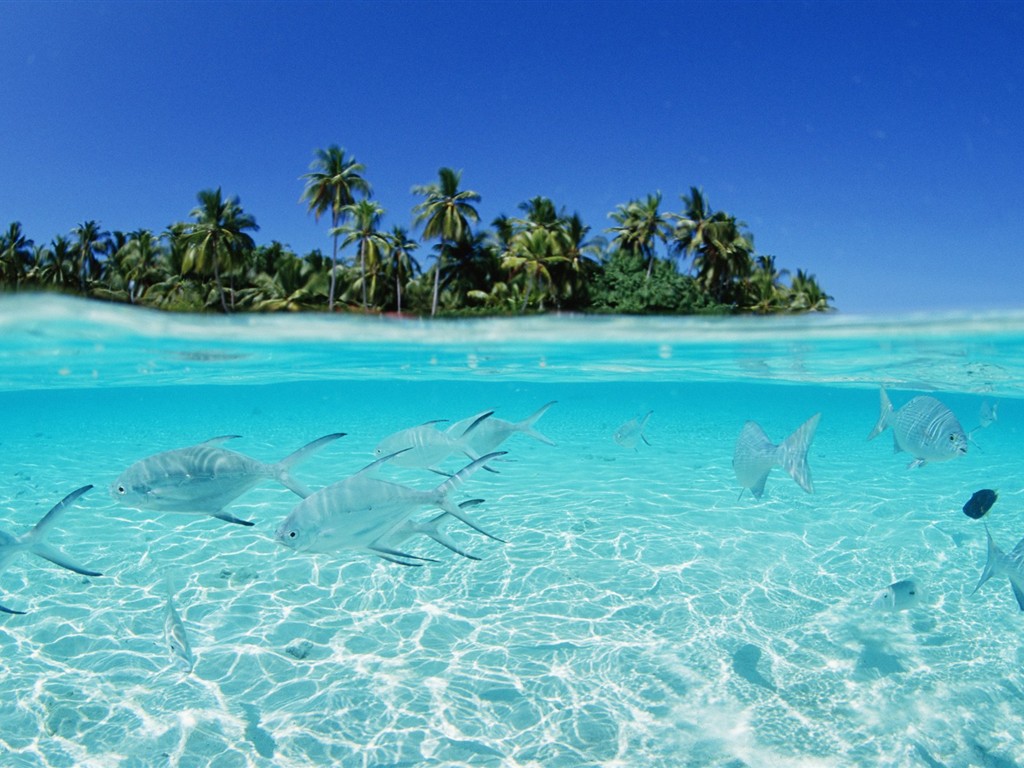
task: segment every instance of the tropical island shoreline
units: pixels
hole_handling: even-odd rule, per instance
[[[147,229],[105,231],[98,221],[88,220],[38,246],[15,221],[0,236],[0,292],[49,291],[176,312],[243,312],[318,311],[424,317],[484,317],[566,312],[583,314],[690,315],[780,314],[832,311],[832,298],[801,268],[792,274],[776,265],[776,256],[757,254],[747,225],[726,212],[712,210],[701,188],[680,196],[681,211],[663,211],[660,191],[619,205],[610,214],[606,237],[547,197],[537,196],[518,205],[520,216],[499,216],[487,227],[479,227],[479,193],[461,187],[461,172],[442,166],[436,183],[414,186],[411,193],[423,198],[412,210],[411,227],[380,228],[386,210],[375,200],[363,166],[335,144],[315,152],[300,200],[317,221],[329,217],[330,255],[316,249],[301,257],[279,241],[257,246],[251,234],[260,228],[238,197],[225,197],[219,188],[200,191],[190,221],[172,223],[159,235]],[[431,264],[423,269],[415,255],[422,245],[432,250]]]

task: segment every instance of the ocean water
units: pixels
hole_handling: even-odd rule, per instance
[[[60,520],[48,541],[101,577],[84,577],[25,553],[0,574],[0,603],[25,615],[0,614],[0,766],[538,766],[1024,766],[1024,618],[1004,576],[973,592],[986,559],[986,528],[1007,553],[1024,535],[1024,313],[891,318],[643,319],[566,317],[460,322],[291,316],[218,318],[178,317],[74,300],[0,296],[0,529],[20,537],[69,491],[95,484]],[[508,455],[467,479],[455,499],[485,499],[466,513],[505,542],[494,541],[455,521],[446,530],[479,561],[464,558],[421,535],[400,546],[431,561],[409,568],[357,550],[315,555],[286,549],[272,536],[300,498],[271,479],[239,498],[229,511],[256,524],[245,528],[202,515],[140,511],[119,505],[107,488],[137,459],[222,435],[240,435],[226,447],[272,463],[323,434],[347,432],[292,472],[313,490],[342,480],[370,463],[380,439],[406,427],[493,410],[496,417],[519,422],[550,401],[557,402],[535,425],[555,446],[516,434],[501,447]],[[894,453],[891,432],[866,440],[878,417],[880,384],[897,406],[928,393],[951,408],[972,438],[966,456],[910,469],[907,453]],[[781,469],[772,469],[762,499],[742,493],[731,465],[736,439],[746,420],[756,420],[776,443],[817,412],[822,420],[808,454],[815,490],[807,494]],[[195,657],[192,673],[184,673],[165,644],[166,579]],[[920,598],[905,611],[884,610],[877,600],[891,582],[914,578]],[[445,481],[436,473],[384,464],[382,476],[423,490]],[[612,438],[621,424],[652,410],[646,440],[626,448]],[[1000,497],[986,517],[974,521],[960,510],[973,491],[994,488]],[[469,461],[454,455],[442,467],[453,472]]]

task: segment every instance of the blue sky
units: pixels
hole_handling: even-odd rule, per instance
[[[388,225],[411,223],[412,185],[434,182],[441,165],[463,170],[463,186],[480,192],[483,223],[539,194],[581,215],[596,233],[609,227],[608,213],[621,203],[660,190],[666,210],[680,210],[680,195],[699,185],[713,206],[747,222],[759,253],[774,254],[780,266],[814,273],[844,313],[1024,307],[1024,6],[1018,3],[808,2],[419,2],[276,3],[266,2],[0,2],[0,227],[17,220],[38,244],[93,218],[109,229],[162,228],[187,218],[199,190],[220,186],[258,219],[257,242],[283,241],[300,253],[329,246],[326,220],[317,224],[298,201],[314,149],[337,143],[363,163]]]

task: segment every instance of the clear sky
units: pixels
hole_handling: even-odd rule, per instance
[[[712,206],[747,222],[759,253],[776,255],[779,266],[812,272],[844,313],[1024,307],[1024,4],[1013,2],[488,2],[0,2],[0,227],[17,220],[39,244],[91,218],[109,230],[154,229],[188,218],[199,190],[220,186],[258,220],[257,243],[280,240],[301,254],[317,246],[329,253],[328,222],[317,223],[298,202],[314,149],[337,143],[363,163],[388,226],[411,224],[412,185],[435,182],[441,165],[463,170],[463,186],[481,193],[480,213],[485,224],[537,194],[549,197],[601,232],[615,206],[660,190],[666,210],[681,210],[680,194],[701,186]]]

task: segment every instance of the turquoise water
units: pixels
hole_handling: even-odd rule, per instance
[[[1024,314],[876,319],[834,317],[754,320],[551,318],[453,323],[313,317],[184,318],[43,297],[0,297],[0,529],[22,536],[63,496],[87,482],[96,484],[60,521],[49,541],[102,577],[83,577],[26,554],[0,575],[0,603],[26,615],[0,614],[0,766],[948,766],[1024,764],[1024,621],[1005,577],[994,578],[972,595],[986,557],[985,525],[1006,552],[1023,536]],[[361,552],[299,554],[277,544],[272,535],[299,498],[271,479],[239,498],[231,513],[256,523],[246,528],[199,515],[137,511],[117,504],[106,489],[126,467],[145,456],[233,433],[230,449],[272,463],[322,434],[348,433],[293,470],[313,490],[343,479],[370,463],[378,440],[405,427],[492,410],[515,422],[554,399],[537,426],[556,446],[516,434],[495,473],[476,472],[455,495],[486,500],[467,512],[506,544],[453,523],[449,534],[479,561],[465,559],[422,536],[408,538],[402,548],[437,561],[407,568]],[[878,417],[880,383],[898,408],[918,393],[937,396],[971,432],[994,404],[998,419],[974,431],[967,456],[910,470],[908,454],[894,454],[890,434],[866,441]],[[809,495],[775,468],[759,501],[740,489],[730,463],[743,422],[755,419],[777,443],[817,411],[822,420],[808,455],[815,491]],[[184,674],[164,645],[165,572],[195,656],[194,670]],[[911,577],[922,598],[907,611],[887,612],[875,602],[889,584]],[[620,425],[653,409],[644,442],[625,448],[611,438]],[[965,517],[960,507],[980,488],[997,488],[1000,499],[982,521]],[[426,490],[444,479],[424,470],[384,466],[387,478]],[[469,460],[452,457],[443,467],[453,472]]]

